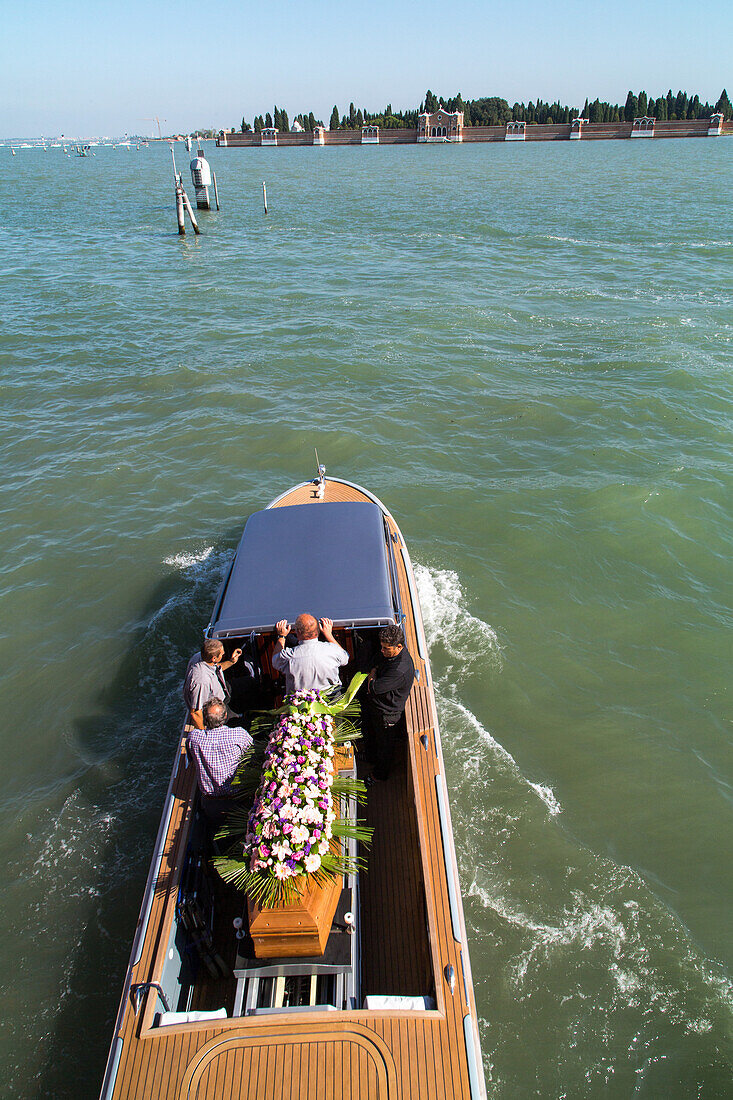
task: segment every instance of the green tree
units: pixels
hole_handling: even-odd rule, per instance
[[[426,94],[424,103],[425,111],[429,113],[434,113],[438,108],[438,99],[429,88]]]
[[[280,113],[281,121],[281,128],[283,132],[288,132],[290,128],[289,123],[288,116],[286,110],[282,109]]]
[[[647,93],[643,90],[639,93],[637,105],[638,115],[641,117],[647,117],[648,109],[648,100]]]
[[[336,105],[334,105],[329,124],[329,130],[335,130],[339,128],[339,114],[338,109]]]
[[[624,119],[628,122],[633,122],[634,118],[638,116],[638,104],[637,97],[629,90],[624,108]]]
[[[261,115],[255,117],[254,122],[254,132],[257,133],[261,132],[264,124],[264,121]]]
[[[241,128],[241,132],[246,133],[251,131],[251,127],[249,123],[242,117]]]
[[[273,122],[271,114],[267,111],[265,118],[265,128],[272,128]]]
[[[312,132],[317,124],[313,112],[311,111],[308,116],[309,130]]]
[[[726,120],[730,119],[733,113],[733,109],[727,93],[726,89],[724,88],[715,106],[715,113],[722,113]]]
[[[356,126],[359,130],[363,126],[364,122],[362,111],[361,109],[358,109],[356,113]]]

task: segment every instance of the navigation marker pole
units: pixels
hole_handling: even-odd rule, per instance
[[[264,211],[267,216],[268,212],[267,201],[266,186],[264,180],[262,185],[263,191],[263,195]]]
[[[179,235],[184,236],[186,232],[185,227],[185,220],[184,209],[187,211],[196,235],[200,235],[200,230],[187,195],[183,186],[181,174],[177,172],[173,144],[171,143],[171,152],[173,161],[178,229]]]

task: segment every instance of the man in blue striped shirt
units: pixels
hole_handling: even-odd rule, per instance
[[[202,708],[204,730],[194,729],[187,738],[188,753],[196,768],[202,808],[213,825],[218,826],[233,802],[231,783],[243,754],[251,748],[253,743],[252,736],[242,727],[231,727],[227,725],[227,708],[223,700],[211,699]]]

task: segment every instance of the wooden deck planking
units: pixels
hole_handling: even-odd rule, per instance
[[[420,676],[407,707],[409,750],[403,766],[413,770],[416,798],[424,812],[425,869],[429,882],[428,900],[437,982],[442,984],[445,1017],[392,1015],[340,1014],[341,1019],[324,1024],[335,1036],[350,1018],[384,1039],[394,1054],[400,1100],[468,1096],[468,1080],[463,1033],[463,981],[459,948],[453,940],[434,780],[440,766],[435,744],[426,669],[417,652],[415,624],[408,620],[406,638]],[[262,1035],[261,1046],[232,1050],[217,1057],[206,1070],[208,1085],[189,1094],[202,1098],[220,1095],[224,1079],[229,1095],[263,1100],[292,1094],[315,1100],[333,1095],[375,1098],[379,1093],[370,1056],[348,1043],[295,1044],[301,1049],[296,1058],[292,1043],[276,1047]],[[120,1028],[126,1039],[114,1096],[129,1098],[178,1098],[184,1073],[196,1051],[226,1029],[181,1031],[166,1037],[133,1038],[136,1023],[128,1010]],[[403,822],[392,849],[392,859],[406,874],[400,888],[412,898],[421,893],[423,868],[418,860],[406,858],[415,838],[410,839]],[[182,813],[175,807],[149,922],[150,929],[157,927],[166,900],[176,853],[170,839],[175,836],[174,822]],[[133,975],[133,982],[151,977],[170,923],[154,944],[149,936]],[[397,964],[398,984],[408,983],[421,966],[412,944],[407,952],[403,946],[402,956],[392,956],[391,965]],[[354,488],[327,481],[326,501],[367,499]],[[409,610],[410,602],[403,559],[397,545],[395,558],[403,606]],[[308,485],[287,496],[279,505],[314,501]],[[451,996],[441,970],[449,961],[456,970],[455,996]],[[383,948],[378,965],[385,979],[390,972],[390,952]],[[430,741],[427,753],[420,745],[419,733],[429,731]],[[423,922],[423,901],[411,914],[414,922]],[[428,959],[426,971],[430,982],[433,968]],[[156,1082],[156,1090],[147,1092],[150,1082]],[[402,771],[403,783],[410,773]]]

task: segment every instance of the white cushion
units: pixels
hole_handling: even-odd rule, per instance
[[[371,1010],[391,1011],[398,1010],[435,1010],[435,1003],[432,998],[421,996],[375,995],[368,995],[364,1001],[364,1009]]]
[[[157,1021],[159,1026],[194,1022],[206,1020],[222,1019],[227,1018],[227,1013],[226,1009],[222,1007],[221,1009],[206,1011],[170,1012],[165,1012],[159,1015]]]

